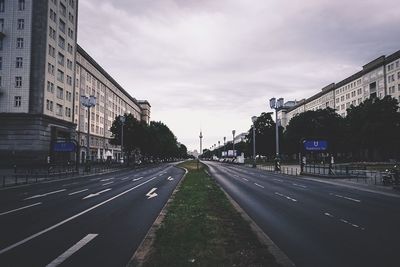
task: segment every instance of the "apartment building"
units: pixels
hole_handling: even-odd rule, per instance
[[[110,134],[109,128],[115,116],[130,112],[139,120],[150,121],[150,104],[146,101],[136,101],[81,48],[77,44],[78,19],[78,0],[0,0],[0,155],[1,163],[47,163],[55,160],[58,155],[52,150],[52,144],[58,140],[76,140],[78,145],[87,146],[87,142],[81,135],[91,126],[91,153],[93,159],[119,158],[120,148],[109,145]],[[81,95],[95,95],[99,102],[93,110],[92,121],[88,127],[87,116],[79,100]],[[76,160],[79,155],[66,155],[69,160]]]
[[[365,100],[371,97],[375,97],[382,98],[389,95],[400,101],[400,50],[388,56],[382,56],[368,63],[362,67],[362,70],[337,83],[333,83],[325,87],[318,93],[306,99],[298,101],[294,106],[286,104],[278,111],[278,117],[283,127],[286,127],[294,116],[306,111],[322,109],[329,107],[335,110],[339,114],[344,117],[347,115],[347,109],[351,106],[357,106]]]

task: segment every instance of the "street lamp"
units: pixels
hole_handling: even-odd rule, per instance
[[[126,120],[125,116],[120,116],[120,119],[119,117],[121,124],[121,153],[122,163],[124,163],[124,124]]]
[[[203,139],[202,131],[200,131],[200,136],[199,134],[200,142],[200,154],[201,156],[203,152],[202,149],[202,137]]]
[[[278,114],[278,110],[283,107],[284,98],[275,99],[277,98],[272,98],[268,101],[270,101],[270,107],[271,109],[275,109],[276,121],[275,119],[276,125],[276,130],[275,128],[276,136],[276,150],[275,167],[275,171],[280,171],[281,169],[280,162],[279,143],[279,131]]]
[[[88,113],[88,121],[87,140],[87,150],[86,159],[87,165],[86,170],[89,171],[90,171],[90,128],[91,124],[90,117],[90,108],[95,106],[96,104],[96,97],[92,95],[88,97],[86,96],[81,96],[81,102],[84,107],[87,107]]]
[[[255,116],[252,117],[253,127],[253,167],[256,168],[256,145],[255,128],[255,124],[257,120],[257,117]]]
[[[234,130],[232,130],[233,140],[232,144],[233,142],[233,157],[235,157],[235,142],[234,138],[235,140],[235,135],[236,131]]]

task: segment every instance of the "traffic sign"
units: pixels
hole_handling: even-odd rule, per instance
[[[72,152],[76,151],[76,146],[74,142],[57,142],[53,144],[53,151],[56,152]]]
[[[310,151],[326,151],[328,148],[328,142],[325,140],[304,140],[303,142],[304,148],[305,150]]]

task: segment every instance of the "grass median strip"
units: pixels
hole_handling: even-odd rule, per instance
[[[278,266],[278,265],[266,246],[260,243],[248,224],[233,207],[213,179],[206,174],[204,165],[200,164],[198,171],[196,162],[192,161],[180,165],[189,171],[179,190],[170,205],[165,219],[156,233],[156,238],[152,248],[143,266],[264,266]]]

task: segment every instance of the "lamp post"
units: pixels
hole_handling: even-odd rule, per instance
[[[233,157],[235,157],[235,142],[234,138],[235,140],[235,135],[236,131],[234,130],[232,130],[233,140],[232,144],[233,142]]]
[[[119,117],[121,124],[121,153],[122,163],[126,162],[124,160],[124,124],[126,120],[125,116],[120,116],[120,119]]]
[[[283,107],[284,98],[275,99],[277,98],[271,98],[269,102],[270,102],[270,107],[271,109],[275,109],[276,121],[275,119],[276,125],[276,130],[275,128],[276,136],[276,150],[275,167],[275,171],[280,171],[281,169],[280,162],[279,143],[279,129],[278,114],[278,110]]]
[[[257,121],[257,117],[255,116],[252,117],[253,127],[253,167],[256,168],[256,145],[255,128],[255,122]]]
[[[199,134],[200,142],[200,155],[202,155],[202,137],[203,139],[202,131],[200,131],[200,136]]]
[[[224,143],[224,149],[225,153],[227,153],[226,150],[226,137],[223,137]],[[227,155],[228,154],[225,154],[225,158]]]
[[[81,96],[81,102],[83,106],[87,107],[88,115],[88,121],[87,140],[87,146],[86,163],[87,163],[86,167],[86,171],[90,171],[90,128],[91,124],[90,117],[90,108],[95,106],[96,104],[96,97],[92,95],[88,97],[86,96]]]

